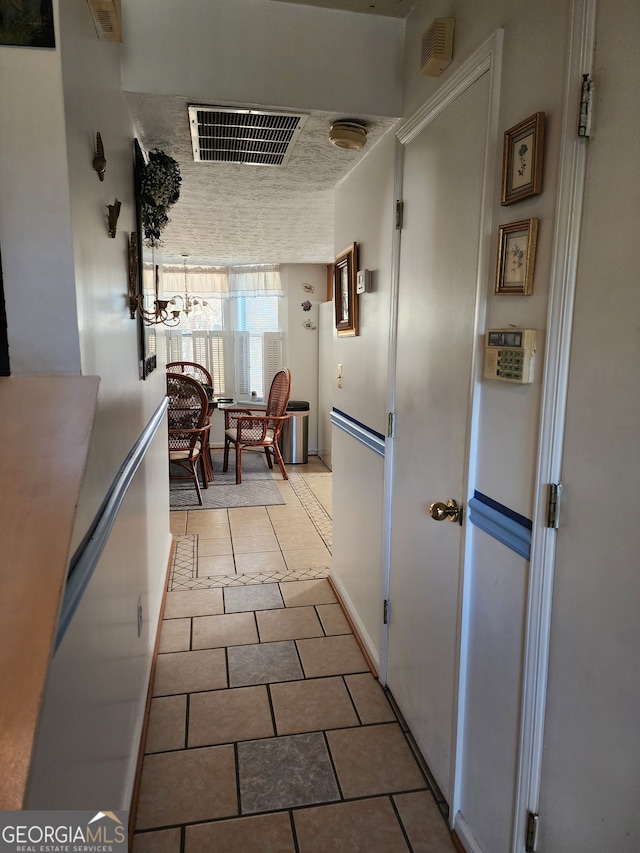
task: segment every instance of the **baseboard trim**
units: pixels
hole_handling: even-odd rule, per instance
[[[457,838],[457,843],[461,845],[460,849],[462,853],[483,853],[482,849],[475,838],[470,828],[459,811],[455,818],[453,835]]]
[[[353,633],[355,639],[373,676],[377,679],[378,675],[377,667],[374,662],[364,642],[361,637],[360,632],[345,603],[344,596],[341,592],[336,581],[329,575],[327,579],[335,595],[349,625]]]
[[[462,843],[455,830],[451,834],[452,842],[458,853],[467,853]]]

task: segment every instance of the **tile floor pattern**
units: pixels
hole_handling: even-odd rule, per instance
[[[331,473],[317,457],[309,457],[309,465],[288,467],[289,480],[283,482],[278,471],[274,479],[285,501],[285,505],[192,511],[171,511],[171,529],[176,544],[169,589],[202,589],[301,579],[325,578],[329,573],[332,542],[331,517]]]
[[[238,586],[230,582],[203,588],[174,587],[168,591],[156,669],[133,844],[133,853],[329,853],[341,851],[441,853],[455,849],[424,777],[386,695],[370,671],[326,577],[291,579],[319,558],[303,554],[320,548],[299,510],[306,511],[291,483],[280,483],[288,497],[285,506],[236,511],[207,520],[203,510],[177,522],[183,536],[191,538],[196,578],[231,578],[230,565],[206,559],[231,556],[237,573],[247,573],[249,583]],[[264,570],[261,554],[279,554],[286,565],[284,580],[258,581]],[[236,558],[256,554],[260,570],[250,573],[251,563]]]

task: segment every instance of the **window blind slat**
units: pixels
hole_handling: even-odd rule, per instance
[[[227,395],[227,384],[225,380],[225,371],[224,332],[220,331],[211,331],[207,333],[208,355],[208,369],[212,376],[214,391],[215,395]]]
[[[282,366],[282,332],[264,332],[262,337],[263,351],[263,383],[264,393],[266,394],[276,373]]]
[[[249,332],[241,331],[236,331],[234,335],[235,385],[235,396],[247,395],[251,392],[250,385],[250,336]]]

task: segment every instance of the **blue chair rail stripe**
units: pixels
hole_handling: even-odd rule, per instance
[[[532,521],[496,501],[479,492],[475,491],[469,502],[469,518],[470,522],[527,560],[530,560]]]
[[[55,650],[57,650],[75,613],[100,558],[114,524],[119,509],[131,483],[164,417],[169,400],[165,397],[131,449],[113,481],[102,504],[82,541],[71,559],[61,610],[56,637]]]
[[[382,434],[375,431],[338,409],[334,408],[331,412],[330,417],[331,423],[342,430],[361,443],[381,456],[385,456],[385,438]]]

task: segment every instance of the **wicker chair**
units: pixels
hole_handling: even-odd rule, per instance
[[[205,388],[209,402],[209,422],[216,405],[213,399],[214,391],[212,377],[208,370],[199,363],[187,361],[177,361],[167,363],[166,368],[168,372],[189,376],[202,384]],[[203,456],[203,461],[205,468],[205,473],[207,481],[212,481],[214,477],[210,449],[207,443],[207,451]]]
[[[201,383],[187,375],[169,372],[166,377],[169,402],[168,413],[168,441],[170,472],[170,479],[193,480],[196,489],[199,505],[203,503],[198,477],[197,466],[201,463],[204,488],[208,488],[208,478],[203,458],[203,449],[208,443],[210,425],[208,412],[209,406],[206,392]],[[176,468],[184,470],[184,474],[176,473]]]
[[[247,409],[225,409],[225,438],[223,471],[227,471],[230,445],[235,444],[236,483],[240,484],[242,480],[242,450],[257,450],[264,449],[269,467],[273,469],[272,454],[278,463],[284,480],[289,479],[278,444],[278,440],[283,424],[287,417],[286,412],[291,390],[291,374],[287,368],[279,370],[275,375],[270,388],[265,414],[256,415]]]
[[[190,376],[203,384],[208,386],[213,390],[212,376],[206,368],[198,363],[186,361],[177,361],[167,363],[166,368],[168,372],[177,373]]]

